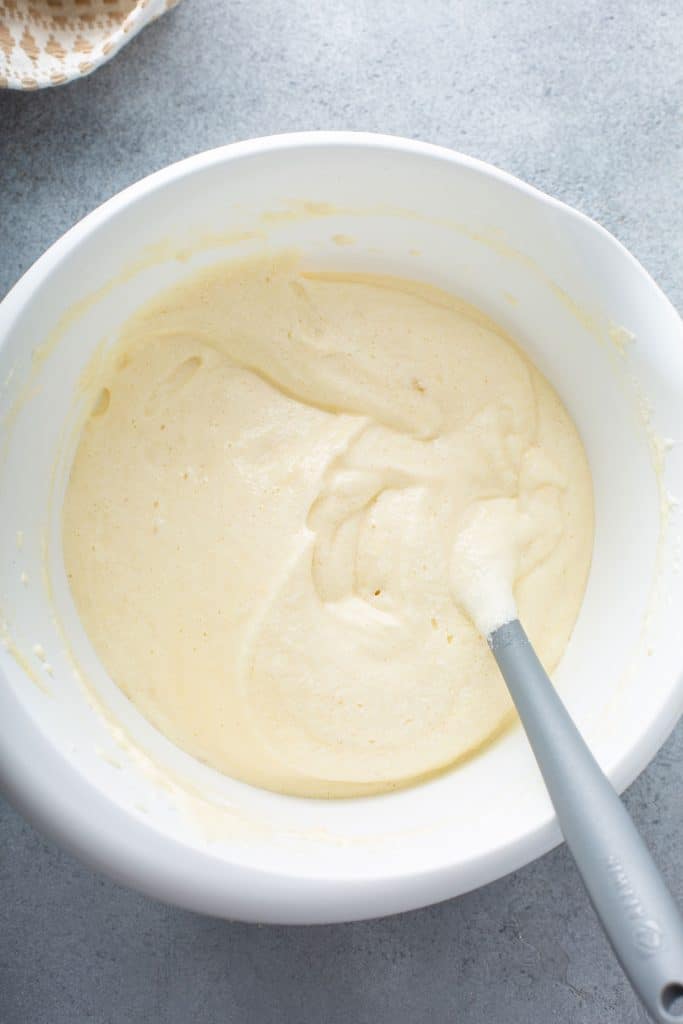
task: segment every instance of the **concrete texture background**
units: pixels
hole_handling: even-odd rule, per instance
[[[37,94],[0,94],[0,295],[71,224],[122,187],[173,160],[233,140],[287,130],[330,128],[376,130],[442,143],[497,164],[597,218],[629,247],[681,308],[680,250],[683,233],[681,125],[683,6],[651,0],[345,0],[187,0],[176,10],[142,33],[113,62],[80,83]],[[4,804],[0,809],[0,1021],[4,1024],[386,1024],[503,1022],[510,1024],[628,1024],[646,1020],[613,961],[564,847],[487,888],[439,906],[379,921],[319,928],[256,927],[211,920],[151,902],[97,876],[45,841]],[[648,839],[676,895],[683,900],[683,730],[681,726],[625,797],[630,810]]]

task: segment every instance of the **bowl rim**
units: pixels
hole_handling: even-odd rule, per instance
[[[7,797],[28,820],[92,867],[137,890],[161,900],[204,913],[266,923],[323,923],[356,920],[412,909],[444,900],[489,883],[537,858],[562,841],[556,818],[551,814],[531,830],[476,858],[389,876],[345,877],[339,874],[314,878],[287,870],[263,870],[227,861],[208,850],[199,850],[163,834],[122,809],[78,772],[34,725],[28,712],[6,685],[0,687],[0,721],[13,724],[0,733],[0,784]],[[335,146],[377,149],[442,161],[471,170],[552,207],[600,235],[644,279],[658,302],[678,313],[644,268],[611,233],[582,213],[500,169],[445,147],[389,135],[342,131],[315,131],[273,135],[229,144],[191,156],[144,177],[107,200],[69,229],[25,272],[0,304],[0,347],[38,288],[61,261],[128,205],[176,181],[217,165],[280,150]],[[683,708],[683,678],[680,674],[651,726],[634,747],[619,758],[608,775],[619,793],[643,770],[672,731]]]

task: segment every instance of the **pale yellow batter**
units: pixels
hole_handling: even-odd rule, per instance
[[[591,554],[593,523],[591,479],[578,434],[553,389],[499,329],[475,310],[440,291],[402,279],[303,272],[292,257],[214,268],[169,291],[129,321],[113,351],[81,437],[66,494],[63,525],[65,560],[76,604],[93,645],[113,678],[149,719],[181,747],[224,772],[266,788],[297,794],[335,796],[386,790],[450,764],[491,738],[509,719],[512,707],[485,641],[463,609],[467,608],[485,633],[506,616],[477,557],[482,537],[493,556],[493,573],[510,581],[524,625],[548,669],[563,653],[581,603]]]

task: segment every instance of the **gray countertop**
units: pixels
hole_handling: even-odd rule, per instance
[[[188,0],[136,38],[110,64],[76,84],[39,93],[0,95],[0,295],[69,226],[103,200],[140,177],[183,156],[238,139],[297,129],[342,128],[374,130],[439,142],[496,164],[594,216],[630,248],[681,309],[680,249],[683,236],[682,77],[683,6],[666,0],[412,0]],[[316,928],[258,927],[212,920],[155,903],[97,876],[35,833],[5,804],[0,807],[0,1021],[5,1024],[419,1024],[426,1020],[455,1024],[628,1024],[646,1019],[616,967],[564,847],[480,891],[428,909],[377,921]],[[626,794],[626,801],[678,898],[683,900],[683,726]]]

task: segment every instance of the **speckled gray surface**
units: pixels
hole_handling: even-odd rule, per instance
[[[459,0],[315,0],[187,0],[136,39],[112,63],[81,83],[40,94],[0,94],[0,294],[72,223],[118,189],[170,161],[228,141],[286,130],[335,127],[383,131],[443,143],[497,164],[596,217],[636,254],[681,309],[680,251],[683,234],[681,121],[683,6],[649,0]],[[310,929],[248,926],[211,920],[156,904],[104,880],[46,842],[5,805],[0,808],[0,1021],[4,1024],[415,1024],[426,1019],[441,1024],[628,1024],[645,1020],[609,953],[564,847],[483,890],[433,908],[380,921]],[[679,729],[625,797],[677,896],[683,901],[683,726]]]

